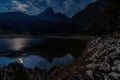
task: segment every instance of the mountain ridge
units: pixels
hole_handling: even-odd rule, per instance
[[[71,23],[72,27],[71,25],[72,28],[77,28],[73,30],[73,33],[75,33],[75,32],[79,34],[79,33],[83,32],[82,33],[92,34],[90,35],[108,34],[112,32],[114,32],[116,27],[119,26],[120,19],[119,16],[119,6],[115,6],[120,4],[115,4],[117,3],[111,0],[99,0],[95,2],[90,4],[82,11],[81,11],[74,15],[71,22],[73,23]]]
[[[119,10],[120,10],[117,5],[115,1],[115,4],[114,1],[110,0],[99,0],[95,2],[90,4],[83,10],[74,15],[72,18],[68,18],[68,17],[61,13],[55,13],[53,9],[50,7],[45,10],[45,11],[40,14],[33,16],[27,15],[23,13],[19,12],[18,12],[0,13],[0,28],[6,31],[7,28],[7,31],[20,32],[24,33],[25,32],[29,32],[37,34],[39,33],[45,34],[43,33],[57,34],[61,33],[68,34],[89,34],[93,35],[98,34],[103,34],[110,33],[119,28],[120,31],[119,24],[120,20],[119,15]],[[11,26],[13,27],[11,30]],[[17,30],[18,28],[19,26],[19,30]],[[6,25],[6,29],[5,27]]]
[[[36,34],[37,33],[39,32],[44,33],[58,33],[62,31],[64,24],[61,23],[66,23],[67,25],[67,21],[70,19],[68,17],[61,13],[55,13],[53,9],[51,8],[49,8],[47,9],[42,13],[38,15],[34,16],[27,15],[23,13],[19,12],[12,12],[0,13],[0,28],[4,31],[8,31],[12,32],[10,31],[17,33],[31,32]],[[58,25],[58,30],[57,28]]]

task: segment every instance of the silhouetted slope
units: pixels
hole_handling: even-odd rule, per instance
[[[2,29],[4,31],[14,32],[19,33],[30,32],[35,34],[39,33],[43,34],[46,33],[44,34],[49,33],[61,33],[68,32],[66,31],[68,27],[67,26],[67,21],[70,19],[64,15],[60,13],[54,13],[53,9],[51,8],[49,8],[47,9],[42,13],[38,15],[34,16],[30,16],[20,12],[14,12],[0,13],[0,29]]]
[[[35,16],[31,16],[24,14],[20,12],[16,12],[0,13],[0,29],[4,31],[20,33],[24,33],[27,32],[33,34],[61,34],[59,33],[70,34],[68,33],[75,34],[85,33],[92,34],[99,34],[110,33],[117,30],[120,30],[119,24],[120,22],[120,10],[119,1],[117,0],[99,0],[95,2],[88,5],[84,10],[79,12],[76,14],[70,19],[68,17],[61,13],[55,13],[53,9],[50,7],[45,10],[45,11],[40,14]]]
[[[119,13],[120,13],[119,11],[120,9],[117,8],[120,7],[115,5],[117,4],[115,4],[109,0],[99,0],[93,3],[88,5],[85,10],[82,11],[74,15],[71,21],[72,23],[70,24],[72,24],[71,28],[75,31],[72,32],[81,33],[85,32],[89,33],[88,32],[92,34],[96,34],[107,33],[112,32],[113,29],[117,26],[120,21],[118,18],[119,18]]]

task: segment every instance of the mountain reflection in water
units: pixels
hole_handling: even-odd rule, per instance
[[[38,66],[42,69],[48,69],[49,67],[57,65],[58,66],[63,65],[72,61],[76,56],[80,56],[81,53],[85,46],[84,44],[85,42],[81,40],[75,39],[64,39],[54,38],[56,39],[50,38],[0,38],[0,66],[5,66],[9,64],[9,63],[16,62],[16,61],[23,64],[27,67],[32,68],[36,66]],[[68,54],[69,53],[71,54]]]
[[[6,66],[13,62],[17,62],[22,64],[26,67],[28,68],[32,68],[37,67],[41,69],[45,69],[45,70],[50,68],[54,66],[62,66],[71,62],[75,59],[74,58],[71,54],[67,54],[67,55],[60,58],[57,58],[57,57],[52,60],[54,61],[50,62],[49,62],[45,59],[39,56],[33,55],[32,55],[25,57],[14,58],[6,57],[0,57],[0,66]]]

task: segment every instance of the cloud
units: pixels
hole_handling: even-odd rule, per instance
[[[40,9],[36,7],[30,2],[25,3],[15,0],[13,2],[12,0],[12,5],[11,9],[15,11],[20,11],[29,15],[36,15],[40,13],[42,11]]]
[[[71,17],[76,13],[82,10],[90,3],[95,1],[97,0],[65,0],[64,3],[63,8],[62,6],[61,12],[69,16],[70,17]]]
[[[44,11],[46,8],[51,7],[53,8],[56,13],[59,12],[63,13],[70,17],[74,15],[76,13],[82,10],[90,3],[95,1],[97,0],[0,0],[0,12],[4,12],[8,10],[9,11],[20,11],[27,14],[32,15],[36,15]]]
[[[33,3],[29,2],[28,1],[29,8],[28,8],[26,13],[30,15],[36,15],[42,12],[43,12],[43,10],[39,8],[34,6]]]
[[[11,9],[15,10],[16,11],[26,12],[29,7],[29,5],[27,4],[22,3],[16,0],[14,0],[13,2],[12,0],[12,5]]]
[[[32,3],[36,6],[41,9],[42,6],[43,7],[45,8],[42,8],[43,10],[47,8],[48,7],[52,7],[55,11],[56,12],[61,12],[65,14],[70,17],[71,17],[76,13],[82,10],[90,3],[95,1],[97,0],[32,0]]]
[[[10,10],[6,7],[2,6],[0,8],[0,12],[12,12],[12,10]]]

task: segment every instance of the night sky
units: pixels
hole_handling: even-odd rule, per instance
[[[0,12],[7,12],[20,11],[27,14],[32,15],[36,15],[44,11],[46,8],[51,7],[53,8],[56,13],[59,12],[60,12],[68,16],[69,17],[73,16],[73,15],[86,7],[86,5],[90,3],[96,1],[94,0],[0,0]]]

